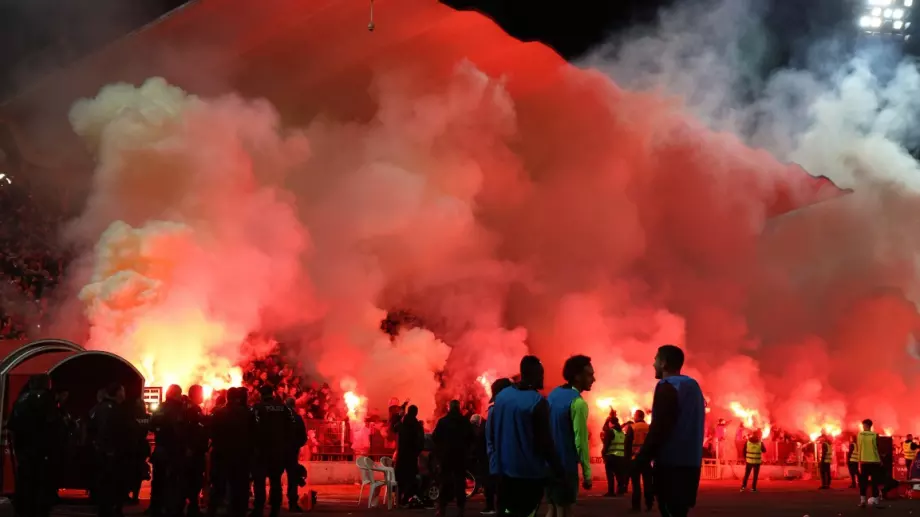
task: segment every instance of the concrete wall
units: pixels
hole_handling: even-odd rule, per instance
[[[817,479],[817,475],[806,467],[771,465],[762,465],[760,472],[760,479],[768,479],[772,480]],[[722,465],[721,470],[721,479],[726,480],[742,480],[745,469],[744,465]],[[844,466],[836,469],[832,467],[831,474],[833,479],[849,479],[849,475],[847,470]]]
[[[307,465],[310,485],[336,485],[360,483],[358,470],[354,462],[313,462]],[[782,480],[803,479],[812,479],[816,477],[804,467],[769,465],[762,465],[760,473],[760,479]],[[741,480],[744,473],[744,465],[721,465],[721,480]],[[600,481],[605,479],[604,465],[594,464],[592,474],[594,479]],[[836,479],[848,479],[849,475],[844,466],[832,471],[832,476]],[[704,479],[711,479],[711,475],[704,475]],[[377,477],[382,478],[378,473]]]
[[[306,465],[308,472],[308,482],[312,485],[336,485],[360,483],[360,478],[356,464],[353,462],[312,462]],[[382,478],[379,474],[377,477]]]

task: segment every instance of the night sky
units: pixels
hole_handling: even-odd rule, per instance
[[[0,101],[30,82],[28,78],[72,61],[183,4],[183,0],[0,0],[0,68]],[[494,20],[513,36],[523,40],[544,42],[568,59],[576,58],[626,27],[653,22],[659,9],[674,2],[666,0],[440,0],[454,8],[480,11]],[[853,32],[855,0],[754,0],[762,2],[766,12],[765,25],[770,35],[771,57],[764,71],[795,63],[797,56],[807,43],[834,31]]]

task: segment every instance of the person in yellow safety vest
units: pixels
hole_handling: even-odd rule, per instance
[[[615,497],[626,493],[626,469],[628,465],[628,459],[626,454],[625,441],[626,436],[621,427],[617,418],[613,417],[609,421],[609,426],[605,429],[603,445],[605,469],[608,485],[605,497]]]
[[[753,472],[752,491],[756,492],[760,469],[762,462],[762,457],[766,450],[765,446],[762,441],[760,431],[755,431],[750,435],[748,440],[745,445],[745,458],[746,466],[741,488],[742,492],[746,490],[747,484],[751,474]]]
[[[911,468],[913,463],[916,458],[918,449],[920,449],[920,445],[915,443],[911,434],[908,434],[902,445],[902,449],[906,470],[906,479],[911,479]]]
[[[864,430],[857,434],[856,444],[857,458],[859,462],[859,476],[858,481],[860,496],[860,507],[871,506],[878,506],[879,486],[881,482],[881,459],[878,449],[877,434],[871,431],[873,423],[869,418],[861,422]],[[867,501],[866,492],[871,482],[871,495]]]
[[[651,511],[654,501],[652,470],[648,468],[634,468],[630,467],[630,479],[632,486],[632,511],[640,511],[643,494],[647,511]],[[649,430],[649,425],[645,421],[645,412],[641,410],[636,410],[634,416],[634,422],[626,432],[625,449],[631,453],[630,463],[632,463],[644,443]]]
[[[856,446],[856,438],[854,435],[850,440],[847,454],[848,462],[848,470],[851,480],[850,488],[857,488],[857,479],[859,471],[858,464],[858,452]]]
[[[822,435],[816,443],[817,458],[821,482],[820,489],[830,489],[831,477],[831,468],[833,453],[830,436]]]

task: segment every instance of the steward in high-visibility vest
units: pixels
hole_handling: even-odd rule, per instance
[[[817,460],[819,464],[819,470],[821,482],[820,489],[829,489],[831,481],[831,466],[833,455],[833,450],[831,444],[831,440],[827,435],[823,435],[820,440],[815,444],[818,455]]]
[[[625,457],[625,441],[626,435],[621,430],[613,429],[610,431],[612,434],[607,449],[606,454],[618,457]]]
[[[644,443],[649,431],[649,424],[641,420],[634,423],[631,427],[631,432],[627,433],[627,439],[631,450],[631,454],[633,458],[636,456]],[[636,412],[641,413],[641,410]]]
[[[753,441],[754,437],[752,435],[752,439],[747,441],[745,459],[747,464],[758,465],[762,464],[762,455],[764,451],[764,444],[758,439],[757,441]]]
[[[819,462],[824,463],[831,464],[833,456],[832,452],[832,448],[830,444],[828,439],[826,439],[820,443],[820,447]]]
[[[863,464],[865,463],[880,464],[881,462],[877,444],[877,434],[870,431],[862,431],[857,436],[857,456],[859,463]]]
[[[856,445],[856,439],[855,436],[850,439],[850,443],[848,447],[848,470],[851,480],[850,488],[857,488],[857,478],[859,473],[858,464],[858,451]]]
[[[871,430],[873,424],[872,420],[867,419],[862,422],[864,430],[857,435],[856,444],[857,456],[860,468],[859,478],[860,506],[874,506],[878,505],[879,488],[882,482],[881,459],[878,450],[878,435]],[[871,485],[871,495],[867,501],[866,492]]]
[[[745,491],[750,476],[753,472],[752,491],[757,491],[757,485],[763,454],[767,451],[761,439],[761,435],[760,431],[754,431],[745,444],[744,450],[745,452],[745,464],[746,462],[745,473],[742,481],[741,492]]]
[[[610,422],[610,426],[605,429],[603,452],[606,475],[608,483],[608,496],[623,495],[627,489],[628,456],[626,454],[626,435],[623,431],[617,419],[613,418]]]
[[[907,439],[902,445],[903,455],[905,460],[912,461],[916,458],[917,454],[917,444],[913,442],[909,434]]]
[[[654,495],[651,469],[641,465],[632,465],[630,469],[630,481],[632,485],[632,496],[631,500],[632,510],[637,511],[641,510],[641,504],[644,496],[647,511],[651,509],[654,502]],[[626,450],[630,452],[632,460],[635,460],[646,440],[649,429],[649,424],[645,422],[645,412],[637,409],[634,414],[635,423],[631,425],[626,435]]]

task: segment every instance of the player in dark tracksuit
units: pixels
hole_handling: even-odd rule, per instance
[[[542,499],[547,481],[547,464],[550,468],[549,474],[554,477],[553,482],[561,482],[566,474],[556,451],[552,436],[548,401],[537,391],[543,388],[544,378],[544,368],[536,356],[526,356],[521,361],[520,382],[501,391],[496,398],[490,418],[489,447],[495,457],[496,471],[499,481],[499,513],[511,517],[528,517],[536,511]]]
[[[700,387],[695,380],[680,373],[684,362],[684,355],[681,349],[672,345],[666,345],[659,348],[655,360],[656,378],[660,380],[655,389],[652,412],[652,420],[647,437],[633,465],[634,470],[645,468],[654,460],[653,474],[660,513],[664,517],[686,517],[696,503],[701,474],[705,411],[705,403]]]

